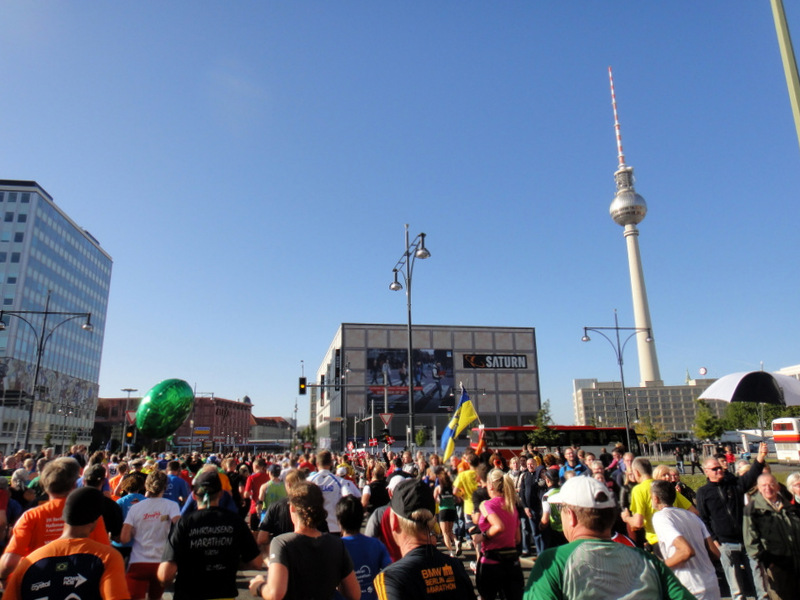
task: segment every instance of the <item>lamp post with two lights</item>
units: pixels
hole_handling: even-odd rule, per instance
[[[27,424],[24,441],[24,448],[28,450],[34,409],[37,398],[38,384],[42,359],[48,342],[56,330],[63,325],[76,319],[84,318],[85,322],[80,326],[84,330],[90,332],[94,329],[91,323],[91,313],[79,312],[50,311],[51,290],[48,290],[44,311],[12,311],[0,310],[0,331],[5,330],[7,326],[4,320],[4,316],[13,316],[26,323],[31,329],[36,340],[37,351],[32,394],[28,412]],[[25,316],[38,315],[42,317],[40,332]],[[48,330],[48,320],[52,316],[63,318]]]
[[[399,291],[404,289],[404,285],[398,279],[398,274],[402,276],[405,286],[407,302],[407,344],[408,388],[408,414],[410,438],[409,447],[413,449],[414,437],[414,375],[412,327],[412,282],[414,266],[416,259],[428,259],[431,255],[425,246],[426,233],[420,233],[411,242],[409,236],[409,225],[405,224],[405,250],[393,268],[394,281],[390,284],[389,289],[393,291]]]
[[[646,333],[647,336],[645,341],[649,343],[653,341],[651,328],[633,327],[620,327],[618,324],[618,317],[616,308],[614,312],[615,325],[612,327],[584,327],[584,334],[580,341],[587,342],[592,341],[588,334],[589,331],[596,332],[606,339],[612,345],[619,368],[627,444],[627,450],[631,452],[631,443],[629,421],[629,413],[624,376],[623,361],[623,356],[625,347],[632,338],[641,333]],[[628,331],[632,332],[621,343],[620,331]],[[615,335],[613,339],[604,333],[604,331],[614,331]]]

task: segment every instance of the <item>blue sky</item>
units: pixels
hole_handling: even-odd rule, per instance
[[[388,291],[393,265],[403,249],[403,223],[427,233],[431,259],[417,265],[414,281],[415,323],[536,327],[542,396],[550,400],[558,422],[572,422],[572,378],[617,379],[615,357],[605,341],[581,344],[582,326],[611,325],[617,307],[622,325],[633,325],[623,230],[608,217],[617,158],[606,67],[613,66],[625,152],[650,211],[640,227],[640,243],[662,378],[675,385],[704,365],[712,375],[797,364],[797,202],[800,156],[768,0],[644,2],[332,2],[210,1],[70,2],[5,0],[0,6],[0,176],[38,181],[73,219],[95,235],[115,260],[99,393],[112,397],[126,386],[144,391],[167,377],[181,377],[202,391],[228,398],[252,397],[256,414],[291,416],[301,361],[313,372],[341,322],[403,323],[405,296]],[[626,380],[638,381],[635,348],[626,351]],[[789,25],[800,40],[800,7],[788,2]],[[306,424],[309,412],[301,398],[299,421]]]

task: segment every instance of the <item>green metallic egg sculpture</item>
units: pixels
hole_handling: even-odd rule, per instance
[[[194,394],[192,388],[186,381],[179,379],[169,379],[161,382],[150,389],[142,399],[136,413],[136,427],[142,433],[155,439],[164,438],[174,433],[191,413],[194,403]]]

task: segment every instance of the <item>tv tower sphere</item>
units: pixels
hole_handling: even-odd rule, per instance
[[[633,168],[622,164],[620,168],[614,175],[617,186],[617,192],[610,206],[609,211],[611,217],[619,226],[636,225],[642,221],[645,217],[647,212],[647,205],[645,199],[639,194],[635,190],[633,186]]]

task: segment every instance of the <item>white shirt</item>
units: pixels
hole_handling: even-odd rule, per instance
[[[180,516],[180,506],[172,500],[162,497],[160,498],[147,498],[131,506],[124,523],[134,528],[133,546],[129,563],[160,563],[173,519]]]
[[[321,488],[324,501],[324,507],[327,512],[327,524],[330,533],[339,533],[341,530],[336,517],[336,504],[340,498],[351,494],[349,488],[344,484],[344,480],[334,475],[329,470],[319,470],[310,474],[308,480]]]
[[[652,518],[653,526],[659,541],[659,546],[664,557],[668,558],[676,552],[672,542],[679,536],[684,538],[694,551],[695,555],[680,565],[671,568],[682,584],[700,600],[720,600],[720,592],[714,568],[709,558],[705,541],[711,535],[701,519],[686,509],[667,507],[655,513]]]

